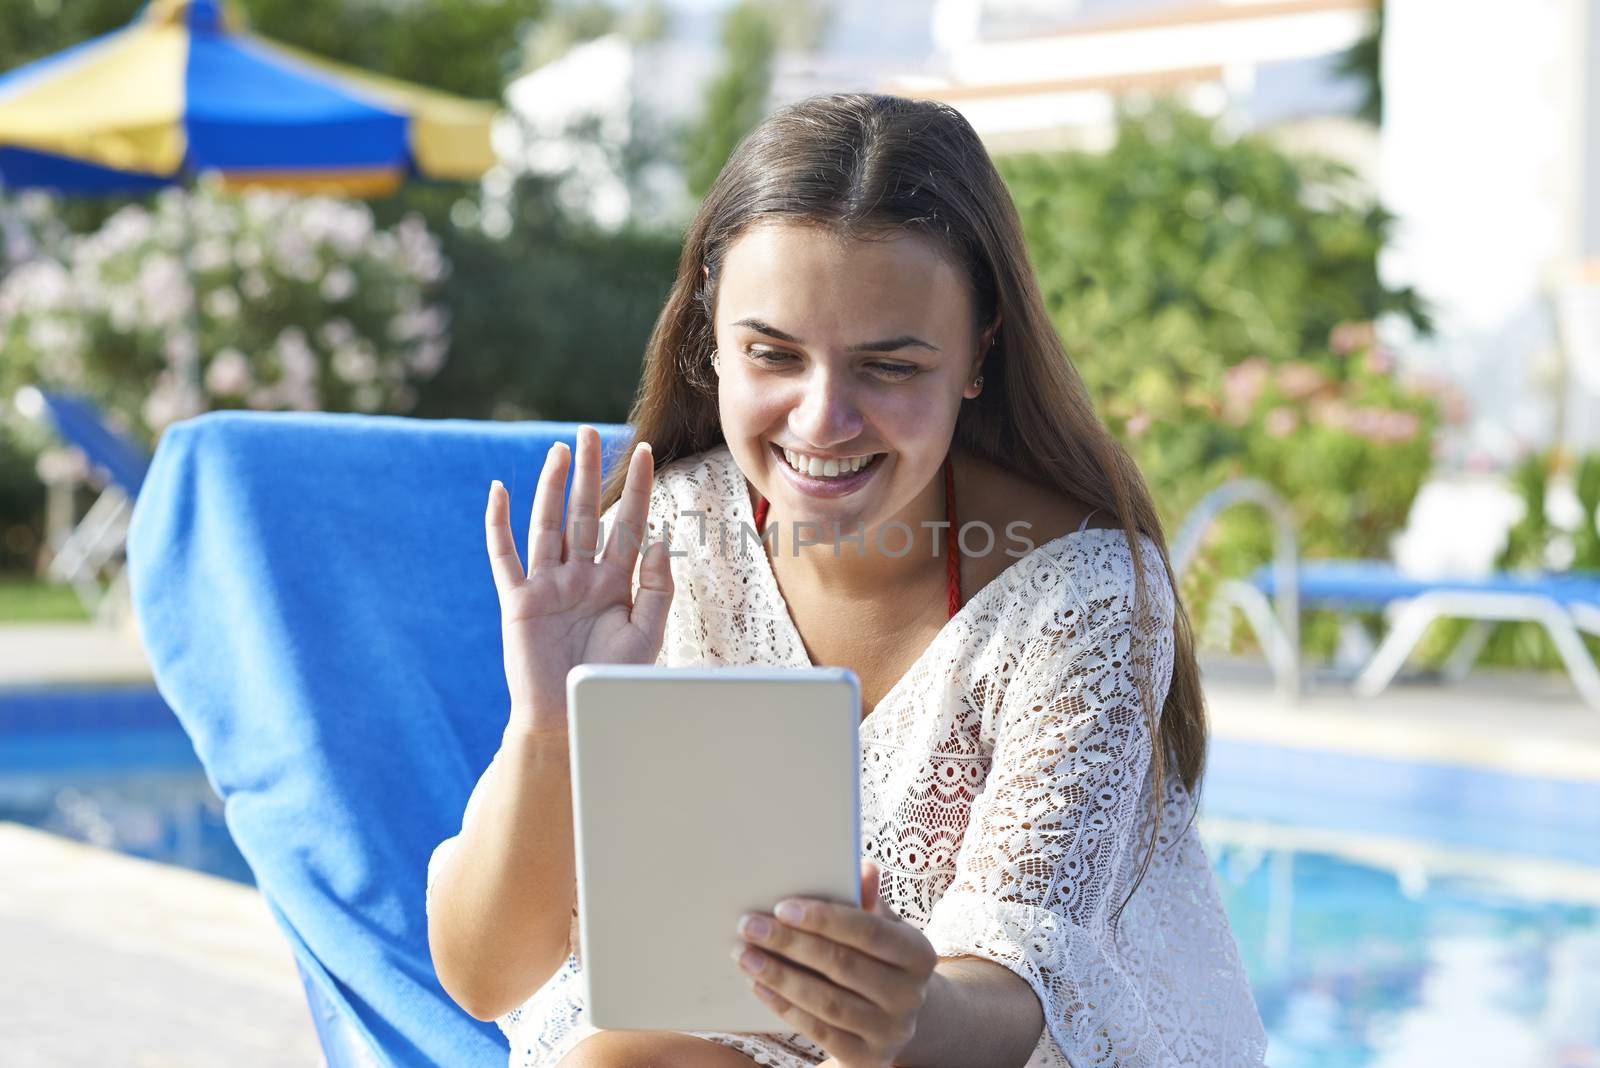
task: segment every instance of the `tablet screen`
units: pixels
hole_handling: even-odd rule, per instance
[[[811,896],[860,905],[859,685],[848,669],[748,667],[670,668],[641,665],[582,665],[568,675],[568,704],[580,945],[591,1023],[598,1028],[733,1031],[789,1030],[789,1025],[755,997],[729,953],[739,944],[736,922],[745,911],[769,912],[785,896]]]

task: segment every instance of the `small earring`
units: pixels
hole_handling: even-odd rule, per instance
[[[973,381],[974,388],[981,390],[984,380],[981,374]]]

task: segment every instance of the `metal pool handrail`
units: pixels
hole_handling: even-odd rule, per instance
[[[1229,580],[1219,584],[1217,595],[1225,604],[1239,608],[1257,637],[1273,671],[1278,690],[1286,700],[1296,701],[1301,693],[1300,678],[1298,584],[1298,548],[1291,512],[1281,496],[1262,481],[1241,477],[1224,483],[1209,492],[1189,513],[1172,542],[1171,558],[1174,575],[1180,580],[1197,555],[1204,538],[1222,513],[1237,504],[1256,504],[1266,512],[1274,527],[1274,597],[1271,606],[1257,587],[1243,580]]]

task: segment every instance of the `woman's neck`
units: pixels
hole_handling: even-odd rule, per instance
[[[874,527],[863,527],[859,536],[851,528],[842,529],[836,550],[832,531],[785,516],[778,505],[769,502],[765,523],[774,533],[767,546],[774,574],[824,595],[849,600],[875,600],[946,583],[946,504],[942,470],[899,514]],[[753,515],[760,496],[747,484]],[[800,539],[819,544],[796,545]]]

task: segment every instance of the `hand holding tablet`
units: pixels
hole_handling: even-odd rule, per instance
[[[922,932],[901,919],[877,897],[879,870],[870,862],[862,862],[861,907],[790,897],[778,903],[774,916],[748,915],[740,924],[741,934],[759,949],[736,950],[736,958],[753,978],[756,994],[793,1029],[800,1031],[849,1063],[892,1064],[916,1034],[917,1021],[939,956]]]

